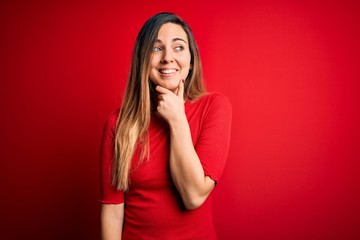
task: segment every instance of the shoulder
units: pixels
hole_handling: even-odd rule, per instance
[[[216,118],[231,118],[232,114],[232,107],[228,97],[220,93],[216,92],[209,92],[197,99],[186,104],[186,112],[188,117],[195,116],[203,120],[210,120]]]
[[[222,103],[227,105],[231,105],[230,101],[227,96],[223,95],[222,93],[214,92],[210,92],[208,93],[202,97],[206,101],[210,102],[211,103]]]
[[[116,124],[117,120],[119,115],[120,109],[117,109],[110,113],[105,122],[104,129],[104,131],[109,132],[115,132]]]
[[[197,104],[204,105],[205,108],[216,109],[218,108],[230,110],[231,112],[232,107],[229,98],[221,93],[215,92],[210,92],[204,95],[194,102],[194,104]]]

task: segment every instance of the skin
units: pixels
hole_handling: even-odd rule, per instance
[[[157,39],[154,45],[150,63],[150,80],[157,85],[175,92],[178,87],[180,79],[186,79],[187,76],[191,67],[191,56],[188,43],[188,38],[186,32],[179,25],[172,23],[166,23],[160,28]]]
[[[169,125],[170,131],[170,170],[173,181],[182,198],[185,207],[190,210],[200,207],[204,202],[216,184],[211,178],[205,175],[199,158],[192,143],[190,128],[185,114],[184,103],[184,82],[191,68],[191,56],[189,48],[187,35],[181,26],[171,23],[167,23],[162,26],[158,34],[158,39],[154,45],[150,63],[150,80],[155,84],[158,97],[158,104],[157,111],[159,115],[166,120]],[[118,240],[122,238],[122,231],[124,220],[124,203],[120,204],[102,204],[101,215],[102,239],[107,240]]]
[[[154,50],[152,54],[150,80],[157,85],[156,90],[158,94],[158,105],[157,110],[158,114],[168,122],[170,129],[170,170],[172,178],[182,198],[184,204],[187,209],[194,209],[200,207],[206,199],[215,185],[214,180],[205,175],[199,158],[192,143],[190,128],[185,114],[184,103],[184,81],[189,73],[191,57],[186,33],[181,26],[171,23],[167,23],[162,26],[158,35],[158,40],[155,44]],[[163,74],[162,69],[176,69],[170,74]]]
[[[121,240],[122,238],[122,233],[124,218],[124,203],[120,204],[102,204],[101,211],[101,239],[106,240]]]
[[[174,92],[159,86],[155,87],[158,93],[158,105],[157,110],[160,116],[167,120],[170,128],[170,170],[173,181],[182,198],[184,205],[189,210],[198,208],[202,205],[215,185],[215,182],[209,177],[204,175],[204,171],[199,158],[192,143],[190,128],[184,110],[184,100],[183,96],[184,88],[184,81],[180,81],[178,87]]]

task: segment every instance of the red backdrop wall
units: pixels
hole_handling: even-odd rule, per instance
[[[208,1],[133,1],[127,3],[115,2],[99,3],[75,1],[41,1],[1,3],[0,10],[1,38],[0,61],[1,151],[0,239],[99,239],[99,212],[98,153],[103,124],[109,113],[118,106],[128,73],[132,47],[137,33],[146,19],[159,11],[171,11],[180,15],[190,24],[197,39],[203,61],[208,90],[222,92],[230,98],[234,109],[232,139],[228,162],[220,183],[215,190],[214,214],[219,239],[360,239],[360,203],[359,173],[360,113],[359,109],[360,5],[355,1],[309,2],[289,3],[285,1],[232,1],[226,0],[213,4]]]

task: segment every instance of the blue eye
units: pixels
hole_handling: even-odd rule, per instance
[[[176,52],[177,51],[181,51],[184,50],[184,47],[182,46],[179,46],[175,47]]]
[[[161,50],[161,48],[159,47],[155,47],[153,48],[154,52],[162,51]]]

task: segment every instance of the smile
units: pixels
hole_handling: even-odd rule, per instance
[[[159,72],[162,74],[170,75],[175,73],[178,71],[175,69],[159,69]]]

